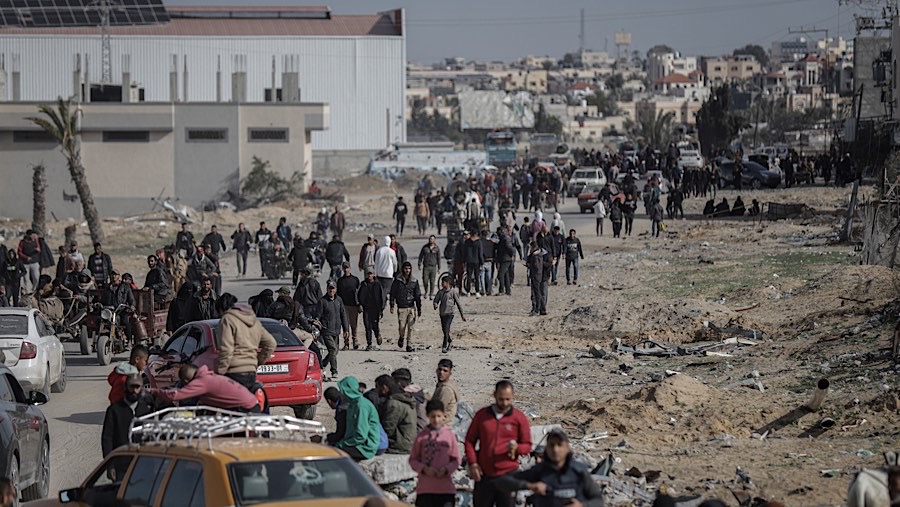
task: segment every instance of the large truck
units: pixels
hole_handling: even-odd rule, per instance
[[[514,134],[510,131],[495,131],[487,134],[485,142],[485,147],[487,154],[488,164],[500,168],[504,168],[515,164],[517,157],[517,143]]]
[[[548,160],[551,154],[557,153],[557,149],[560,143],[558,135],[551,133],[533,133],[530,138],[530,142],[529,157],[535,158],[539,161],[544,161]]]

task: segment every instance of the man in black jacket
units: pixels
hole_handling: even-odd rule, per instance
[[[238,223],[238,229],[231,236],[233,243],[232,247],[236,254],[236,263],[238,272],[238,276],[246,276],[247,260],[248,254],[252,240],[252,237],[249,231],[245,229],[244,223]]]
[[[111,259],[109,255],[102,251],[102,246],[99,242],[94,244],[94,253],[89,256],[87,260],[87,266],[91,272],[97,287],[101,288],[110,282],[110,274],[113,268]]]
[[[359,346],[357,337],[358,317],[360,311],[357,293],[360,286],[360,280],[351,273],[351,267],[349,262],[342,262],[343,275],[336,282],[338,296],[342,301],[347,312],[349,321],[352,338],[352,345],[354,350],[358,350]],[[350,340],[345,336],[343,350],[349,350],[350,346]]]
[[[300,270],[300,278],[293,296],[293,299],[299,303],[303,308],[304,314],[309,318],[314,319],[318,319],[320,315],[320,301],[322,298],[322,292],[319,282],[311,276],[311,272],[308,266]]]
[[[194,238],[192,232],[188,230],[188,224],[184,221],[181,225],[181,231],[179,231],[176,237],[176,242],[175,244],[176,250],[180,250],[184,258],[190,258],[194,253]]]
[[[366,351],[379,350],[382,341],[379,324],[382,314],[384,306],[384,294],[381,286],[376,277],[373,269],[367,268],[365,280],[361,283],[357,293],[357,300],[362,313],[366,336],[367,344]],[[375,334],[377,344],[373,349],[372,339]]]
[[[144,290],[153,290],[154,303],[158,306],[162,306],[169,297],[170,293],[170,289],[167,276],[155,255],[148,255],[147,262],[149,270],[145,278]]]
[[[331,269],[329,279],[336,280],[342,276],[342,262],[349,262],[350,257],[348,251],[338,235],[334,235],[332,239],[327,245],[325,251],[325,257]]]
[[[131,342],[133,338],[133,333],[131,320],[128,316],[135,306],[135,299],[131,288],[129,284],[123,282],[121,275],[116,271],[111,271],[111,283],[108,285],[101,298],[101,302],[104,306],[108,306],[117,309],[122,304],[126,308],[119,309],[117,313],[119,324],[124,326],[126,335]]]
[[[315,263],[315,259],[310,249],[300,237],[293,240],[293,247],[288,256],[288,260],[292,263],[293,269],[292,284],[296,285],[301,272],[303,269],[308,267],[311,263]]]
[[[389,295],[390,312],[393,313],[395,305],[397,309],[399,333],[398,347],[403,349],[405,341],[407,352],[413,352],[412,337],[414,327],[417,317],[421,317],[421,293],[418,281],[412,275],[412,264],[406,261],[402,266],[400,275],[393,281]]]
[[[101,448],[103,457],[107,456],[116,448],[137,441],[137,439],[129,440],[129,429],[134,419],[154,412],[156,408],[152,399],[144,396],[142,377],[138,374],[133,374],[128,376],[125,383],[125,397],[121,400],[110,405],[107,409],[102,429]],[[120,478],[126,470],[111,469],[114,476]]]
[[[498,234],[499,240],[495,247],[495,251],[494,255],[498,265],[498,283],[499,285],[497,295],[504,294],[508,296],[511,295],[511,276],[513,263],[515,259],[516,252],[510,232],[509,226],[502,226],[498,228]]]
[[[496,482],[497,488],[504,491],[530,490],[533,494],[528,500],[536,507],[553,507],[561,505],[582,505],[586,507],[599,507],[603,505],[602,490],[593,479],[588,466],[576,460],[572,454],[567,436],[561,429],[555,429],[547,434],[544,458],[542,462],[527,470],[515,472],[501,477]]]
[[[212,279],[204,278],[201,283],[200,288],[193,296],[191,300],[188,322],[214,319],[219,318],[219,314],[215,309],[217,297],[213,289]]]
[[[224,252],[226,249],[226,245],[223,237],[217,230],[217,225],[212,225],[209,233],[206,235],[200,243],[209,247],[209,252],[206,252],[217,259],[220,259],[219,252]]]
[[[337,359],[341,334],[346,338],[349,334],[350,329],[346,310],[341,299],[337,297],[337,288],[335,282],[330,280],[327,283],[326,293],[321,299],[320,307],[321,311],[320,321],[322,325],[321,330],[321,335],[326,347],[328,354],[321,366],[323,370],[330,365],[331,378],[336,380],[338,373],[338,366]],[[331,380],[325,379],[326,383]]]
[[[423,245],[418,257],[418,267],[422,273],[424,290],[428,295],[429,299],[433,297],[436,290],[435,283],[437,274],[440,269],[441,252],[436,243],[436,237],[432,234],[428,240],[427,244]]]

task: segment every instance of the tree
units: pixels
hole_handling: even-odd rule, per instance
[[[252,167],[250,172],[245,178],[241,186],[242,196],[251,201],[254,205],[266,201],[276,201],[288,196],[300,194],[305,192],[304,183],[305,173],[297,171],[292,174],[290,178],[284,178],[278,172],[269,169],[271,165],[268,160],[265,161],[254,155],[251,160]]]
[[[767,67],[769,60],[768,55],[765,49],[758,45],[748,44],[742,48],[738,48],[733,51],[733,56],[744,55],[753,55],[763,68]]]
[[[621,90],[624,86],[625,80],[621,73],[615,73],[606,78],[605,83],[606,87],[610,92],[615,91]]]
[[[616,100],[612,94],[608,94],[598,90],[594,94],[587,97],[586,101],[588,105],[597,106],[599,112],[606,116],[613,116],[618,112],[618,108]]]
[[[637,121],[627,125],[632,135],[643,139],[645,145],[661,151],[665,150],[674,137],[673,127],[674,115],[671,111],[667,112],[663,112],[659,110],[646,108],[638,108]]]
[[[552,133],[561,136],[563,132],[563,123],[555,116],[547,113],[543,104],[541,103],[535,117],[534,131],[541,133]]]
[[[39,231],[39,235],[43,237],[47,233],[46,226],[46,189],[45,166],[42,164],[33,165],[33,215],[31,228],[36,231]]]
[[[726,83],[713,89],[712,93],[709,98],[705,101],[696,115],[696,121],[699,140],[705,155],[710,156],[717,150],[727,148],[731,140],[735,138],[744,123],[739,116],[731,113],[731,102],[730,89]]]
[[[83,213],[89,229],[92,243],[102,243],[104,239],[104,233],[102,223],[87,180],[86,173],[81,156],[78,137],[79,133],[78,116],[81,112],[78,107],[73,107],[71,98],[65,100],[59,97],[55,106],[49,105],[40,105],[37,110],[42,116],[25,118],[41,128],[57,141],[66,159],[71,178],[74,184],[82,206]]]

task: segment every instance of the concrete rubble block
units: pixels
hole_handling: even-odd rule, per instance
[[[553,424],[549,425],[543,425],[531,426],[531,437],[533,445],[536,446],[543,441],[546,434],[555,429],[563,430],[561,426],[557,424]]]
[[[600,344],[595,344],[590,347],[589,352],[592,356],[598,358],[603,359],[608,358],[609,354]]]
[[[368,476],[375,482],[380,485],[385,485],[392,484],[416,478],[417,475],[408,464],[409,455],[403,454],[384,454],[371,459],[359,462],[359,465]]]

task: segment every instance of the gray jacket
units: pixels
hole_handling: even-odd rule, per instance
[[[328,336],[340,336],[341,332],[350,330],[349,324],[348,315],[341,299],[337,297],[330,299],[325,295],[320,301],[320,321],[322,325],[321,334]]]
[[[464,314],[460,303],[458,291],[454,288],[447,290],[441,288],[436,295],[434,299],[434,305],[438,306],[439,315],[443,316],[448,315],[454,315],[454,306],[458,309],[461,316],[465,315]]]

